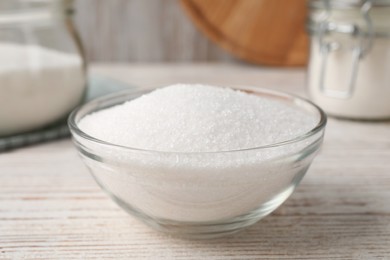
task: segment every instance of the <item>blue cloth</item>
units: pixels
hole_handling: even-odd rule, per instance
[[[30,132],[14,135],[12,136],[0,137],[0,152],[8,151],[9,150],[39,143],[46,142],[63,138],[67,137],[71,134],[67,125],[67,118],[65,118],[47,127]],[[103,95],[126,89],[130,88],[131,86],[121,82],[105,77],[97,75],[91,75],[88,80],[88,85],[85,98],[84,103],[88,101]]]

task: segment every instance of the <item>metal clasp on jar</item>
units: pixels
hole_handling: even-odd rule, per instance
[[[319,83],[320,91],[325,95],[329,97],[343,99],[348,99],[353,95],[356,83],[358,68],[360,60],[364,58],[368,53],[372,46],[374,35],[374,31],[372,21],[369,14],[372,4],[370,0],[366,0],[362,5],[360,9],[368,30],[364,31],[357,24],[339,24],[334,22],[328,21],[331,11],[329,0],[324,0],[325,4],[325,11],[323,20],[318,24],[318,38],[321,56],[320,71]],[[327,87],[325,82],[327,71],[329,54],[340,49],[341,43],[334,40],[325,40],[326,36],[330,33],[338,33],[350,35],[356,40],[357,44],[351,49],[351,69],[348,77],[349,79],[345,90],[336,90]]]

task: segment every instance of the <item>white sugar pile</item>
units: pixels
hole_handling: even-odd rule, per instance
[[[317,120],[300,109],[283,103],[228,88],[224,88],[202,85],[178,84],[156,90],[135,100],[88,115],[79,122],[79,127],[88,134],[96,138],[119,145],[149,150],[180,152],[202,152],[235,150],[256,147],[288,140],[303,134],[307,132],[315,126]]]
[[[281,148],[257,149],[225,153],[145,153],[103,148],[99,146],[91,148],[97,155],[103,158],[102,162],[84,157],[96,180],[115,197],[137,211],[154,218],[184,222],[203,222],[224,220],[247,214],[264,206],[257,214],[267,214],[284,201],[293,190],[297,176],[301,176],[307,170],[307,162],[313,155],[313,149],[303,152],[303,148],[319,139],[318,135],[310,138],[304,142],[296,143]],[[79,122],[80,128],[93,137],[123,146],[160,151],[189,152],[222,151],[250,148],[284,141],[306,133],[318,123],[315,117],[300,109],[278,101],[231,89],[200,85],[175,85],[156,90],[135,100],[88,115]]]

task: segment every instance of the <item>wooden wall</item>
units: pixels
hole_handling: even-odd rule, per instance
[[[84,44],[89,60],[103,62],[165,62],[170,61],[181,62],[204,61],[229,61],[234,60],[231,56],[213,44],[196,29],[182,9],[178,0],[75,0],[76,13],[75,22]]]

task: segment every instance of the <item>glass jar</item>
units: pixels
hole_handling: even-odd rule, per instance
[[[308,28],[310,35],[311,46],[308,73],[308,89],[311,99],[320,106],[329,114],[334,116],[355,119],[364,119],[373,120],[390,119],[390,1],[378,0],[314,0],[309,2],[309,10]]]
[[[64,0],[0,0],[0,136],[10,135],[44,127],[66,117],[70,111],[80,103],[84,95],[86,84],[86,66],[80,42],[70,18],[73,13],[71,7],[72,1]]]

